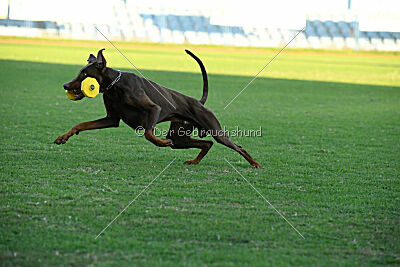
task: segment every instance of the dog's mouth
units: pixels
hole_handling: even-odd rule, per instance
[[[85,97],[83,93],[80,89],[68,89],[67,91],[70,93],[74,94],[75,101],[80,100]]]

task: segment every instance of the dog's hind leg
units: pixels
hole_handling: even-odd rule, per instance
[[[224,133],[218,120],[211,110],[204,107],[198,107],[199,110],[196,113],[197,124],[198,123],[210,133],[217,142],[226,146],[236,151],[246,159],[250,164],[254,168],[261,168],[260,164],[252,158],[246,150],[240,146],[236,144]]]
[[[184,142],[175,144],[173,139],[174,148],[179,149],[194,148],[198,148],[202,150],[200,152],[195,159],[185,161],[184,164],[189,164],[187,165],[194,164],[198,164],[211,148],[213,144],[213,142],[209,140],[201,140],[190,138]]]
[[[171,139],[173,144],[170,148],[176,149],[180,149],[197,148],[202,149],[198,155],[195,159],[186,161],[185,160],[184,164],[198,164],[211,148],[213,144],[213,142],[209,140],[199,140],[191,138],[190,136],[193,130],[193,124],[186,124],[183,122],[171,122],[171,125],[168,134],[166,138]]]
[[[240,146],[234,143],[229,137],[225,135],[221,129],[218,134],[213,135],[213,137],[217,142],[222,144],[236,151],[246,159],[250,164],[253,168],[261,168],[261,166],[258,162],[254,160],[246,150]]]

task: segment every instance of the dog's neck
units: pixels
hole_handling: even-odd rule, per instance
[[[120,71],[115,70],[111,68],[107,67],[105,71],[104,71],[102,83],[100,85],[100,92],[104,93],[105,88],[107,88],[118,76],[120,72]]]

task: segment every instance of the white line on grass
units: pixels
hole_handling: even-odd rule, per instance
[[[113,222],[132,204],[149,186],[169,167],[173,162],[174,162],[176,158],[174,158],[157,176],[142,190],[140,192],[118,215],[95,237],[95,241]]]
[[[175,110],[177,108],[160,92],[152,83],[152,81],[151,81],[145,77],[133,63],[117,48],[102,32],[95,26],[96,29],[109,43],[123,56],[142,77],[147,80],[152,87],[170,104]]]
[[[295,39],[299,34],[305,30],[305,27],[295,35],[280,51],[264,66],[255,76],[238,94],[224,107],[224,110],[246,89],[258,76],[277,56]]]
[[[239,172],[226,158],[224,158],[227,163],[245,180],[262,198],[280,215],[299,235],[304,239],[306,238],[293,226],[291,222],[286,219],[281,212],[274,207],[257,189]]]

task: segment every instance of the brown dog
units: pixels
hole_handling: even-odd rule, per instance
[[[100,85],[100,91],[103,95],[107,116],[97,120],[78,124],[66,133],[60,136],[55,140],[55,144],[64,144],[73,135],[78,134],[82,131],[112,127],[118,127],[121,120],[134,129],[140,127],[145,129],[145,138],[154,144],[161,147],[169,147],[176,149],[197,148],[201,149],[199,155],[193,160],[186,161],[185,164],[198,164],[212,146],[214,142],[207,140],[200,140],[191,138],[191,134],[195,128],[199,129],[199,134],[201,138],[209,134],[218,142],[238,152],[255,168],[262,167],[242,147],[234,143],[222,130],[219,122],[213,112],[204,106],[208,93],[208,80],[206,71],[201,60],[189,51],[185,50],[189,55],[195,59],[201,68],[203,79],[203,96],[200,100],[187,96],[132,73],[122,72],[106,67],[106,60],[103,55],[103,49],[98,52],[97,58],[90,53],[87,65],[80,70],[77,77],[64,85],[64,89],[75,94],[76,101],[85,97],[81,89],[81,82],[88,77],[95,78]],[[154,135],[154,129],[157,123],[171,121],[171,125],[166,139],[160,139]]]

